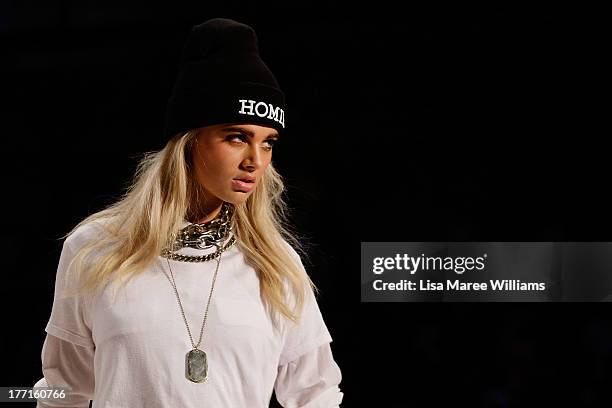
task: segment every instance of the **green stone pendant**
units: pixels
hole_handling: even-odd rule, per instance
[[[186,372],[186,378],[193,382],[197,383],[201,383],[207,381],[208,377],[208,371],[207,356],[205,352],[196,348],[186,353],[186,366],[185,364]]]

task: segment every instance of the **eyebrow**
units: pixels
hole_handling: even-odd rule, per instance
[[[222,131],[227,132],[229,132],[236,131],[249,136],[252,137],[254,136],[254,132],[251,131],[240,127],[226,127],[228,128],[223,128]],[[267,138],[273,138],[278,139],[279,137],[278,131],[270,134]]]

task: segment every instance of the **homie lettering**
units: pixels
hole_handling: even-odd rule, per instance
[[[256,115],[260,117],[265,117],[273,120],[281,124],[283,128],[285,127],[284,122],[284,111],[279,107],[275,107],[271,104],[268,104],[264,102],[259,102],[252,100],[242,99],[238,101],[241,103],[241,109],[237,112],[241,114],[252,115]]]

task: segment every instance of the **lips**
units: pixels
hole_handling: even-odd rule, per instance
[[[238,180],[243,181],[249,183],[254,183],[255,181],[255,177],[251,176],[245,176],[240,178],[236,178],[233,180]]]
[[[255,184],[254,180],[250,182],[242,179],[234,179],[232,182],[233,187],[238,190],[243,191],[249,192],[250,191],[254,188]]]

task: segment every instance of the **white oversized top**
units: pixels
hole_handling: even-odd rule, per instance
[[[208,381],[194,384],[185,377],[185,355],[192,347],[174,291],[164,271],[169,275],[167,260],[161,257],[141,275],[129,281],[112,302],[112,289],[108,284],[101,293],[88,301],[74,297],[63,299],[59,296],[67,266],[79,247],[103,231],[100,225],[92,223],[80,227],[65,240],[57,271],[54,300],[41,355],[43,376],[34,386],[72,387],[68,401],[39,401],[37,407],[88,407],[91,398],[94,408],[182,407],[249,408],[268,407],[274,389],[278,402],[284,407],[330,408],[339,406],[344,396],[339,387],[342,378],[340,370],[333,358],[330,346],[332,339],[320,312],[313,291],[309,289],[300,324],[296,326],[282,318],[281,330],[275,330],[261,300],[258,277],[236,244],[223,253],[210,305],[202,342],[199,347],[208,354]],[[217,261],[192,263],[169,260],[194,342],[198,339]],[[179,253],[201,255],[215,251],[184,248]],[[297,252],[287,244],[292,255],[302,264]]]

